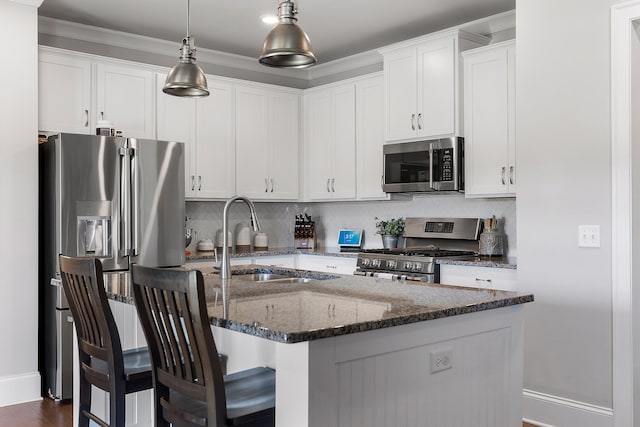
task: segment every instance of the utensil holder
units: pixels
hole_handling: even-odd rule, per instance
[[[503,239],[501,234],[495,229],[486,229],[480,234],[479,247],[479,254],[486,256],[503,256]]]

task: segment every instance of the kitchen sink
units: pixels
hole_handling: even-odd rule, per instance
[[[272,283],[276,282],[281,283],[306,283],[314,280],[310,278],[290,276],[282,274],[272,273],[264,273],[242,274],[237,274],[237,273],[232,276],[239,279],[256,282],[265,283]]]

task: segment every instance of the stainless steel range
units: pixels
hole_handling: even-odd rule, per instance
[[[364,250],[358,254],[355,275],[359,275],[402,280],[409,280],[433,283],[440,283],[439,265],[435,260],[444,258],[469,259],[477,255],[479,237],[482,230],[482,220],[478,218],[407,218],[404,235],[404,247],[391,249],[372,249]]]

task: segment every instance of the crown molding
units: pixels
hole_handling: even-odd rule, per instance
[[[308,79],[311,80],[328,76],[376,64],[382,63],[383,59],[379,52],[376,50],[371,50],[365,52],[342,58],[318,65],[307,69],[308,75]]]
[[[40,7],[43,1],[44,0],[9,0],[9,1],[35,7],[38,8]]]
[[[45,17],[39,17],[39,32],[45,34],[117,47],[135,50],[178,58],[179,53],[180,41],[169,41],[113,30]],[[306,80],[307,76],[304,70],[272,68],[263,66],[258,63],[257,59],[204,48],[197,48],[197,61],[228,67]]]

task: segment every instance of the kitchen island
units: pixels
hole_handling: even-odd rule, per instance
[[[373,426],[521,426],[523,322],[523,304],[533,301],[533,295],[510,292],[440,285],[423,285],[366,277],[346,276],[251,265],[235,267],[226,289],[226,311],[219,276],[213,269],[201,269],[205,278],[209,312],[218,350],[228,355],[228,371],[232,372],[259,365],[276,368],[276,425],[280,427]],[[255,282],[258,274],[281,274],[289,277]]]

